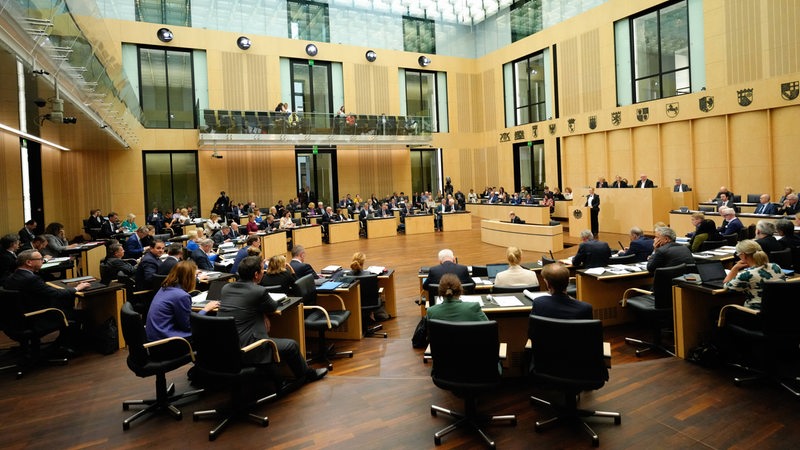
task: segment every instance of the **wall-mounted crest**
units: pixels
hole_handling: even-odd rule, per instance
[[[504,133],[500,133],[500,142],[508,142],[511,140],[510,137],[510,132],[506,132]]]
[[[574,118],[570,118],[569,120],[568,118],[568,128],[571,134],[572,133],[575,131],[575,120]]]
[[[581,219],[583,214],[581,209],[574,209],[572,213],[574,218],[577,219]]]
[[[621,111],[616,111],[611,113],[611,120],[613,125],[618,127],[621,123]]]
[[[597,125],[597,116],[590,116],[588,120],[588,125],[591,130],[592,130],[596,129]]]
[[[699,99],[699,109],[704,112],[708,112],[714,109],[714,97],[712,96],[705,96]]]
[[[537,138],[538,136],[538,125],[533,125],[532,128],[532,136],[533,138]]]
[[[514,140],[524,140],[525,138],[525,134],[523,130],[516,130],[514,133]]]
[[[549,124],[548,126],[550,134],[553,135],[556,133],[556,125],[554,122],[553,124]]]
[[[794,82],[781,83],[781,95],[784,100],[790,101],[796,99],[800,93],[800,81],[792,81]]]
[[[752,103],[753,99],[753,88],[743,89],[737,91],[739,105],[744,107],[748,106]]]
[[[671,118],[672,118],[676,117],[679,113],[679,103],[677,102],[673,102],[675,103],[670,103],[666,105],[666,115]]]
[[[649,118],[649,107],[645,107],[641,108],[637,108],[637,120],[641,122],[646,122]]]

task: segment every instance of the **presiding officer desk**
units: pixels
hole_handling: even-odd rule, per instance
[[[563,228],[561,224],[553,225],[519,224],[506,221],[491,220],[483,219],[481,223],[481,242],[503,247],[516,246],[523,250],[543,252],[554,251],[563,251]]]
[[[550,210],[548,206],[534,205],[522,205],[479,203],[471,203],[467,205],[470,212],[483,219],[496,220],[500,221],[509,219],[509,213],[513,211],[515,215],[529,224],[544,225],[549,225],[550,221]]]

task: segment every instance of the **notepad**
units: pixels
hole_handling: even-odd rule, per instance
[[[341,284],[340,282],[330,281],[326,281],[316,289],[321,290],[334,290],[340,286]]]

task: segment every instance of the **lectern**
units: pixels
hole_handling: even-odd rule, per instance
[[[582,206],[576,206],[573,204],[568,213],[569,219],[569,235],[572,237],[580,237],[581,231],[591,229],[590,212],[590,207]]]

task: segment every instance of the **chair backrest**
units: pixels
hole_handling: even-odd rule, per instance
[[[535,378],[545,381],[570,386],[577,390],[596,389],[604,385],[606,378],[606,372],[603,354],[603,335],[602,322],[598,320],[565,320],[532,315],[529,318],[528,336],[532,343],[532,374]]]
[[[741,200],[741,195],[734,195],[732,199],[734,203],[741,203],[742,199]],[[757,199],[755,203],[759,202],[760,198],[759,199],[758,201]]]
[[[620,256],[612,258],[608,261],[612,264],[628,264],[636,262],[637,256],[639,256],[635,254],[632,254],[628,255]]]
[[[464,294],[474,294],[476,287],[475,283],[462,283],[462,289]]]
[[[242,355],[239,344],[239,338],[234,317],[224,317],[204,315],[192,313],[190,319],[192,334],[192,346],[197,353],[195,363],[201,370],[229,374],[235,374],[240,372],[242,367]]]
[[[653,293],[655,300],[655,309],[672,309],[673,305],[672,298],[672,293],[673,279],[684,274],[688,273],[688,268],[686,264],[681,264],[674,266],[658,268],[654,271],[653,285]]]
[[[492,293],[517,293],[522,292],[525,290],[537,292],[539,291],[539,286],[534,286],[531,285],[527,286],[493,286]]]
[[[498,368],[499,354],[499,340],[497,321],[463,322],[455,322],[429,319],[428,326],[431,354],[433,361],[432,378],[437,386],[447,389],[469,388],[476,389],[483,385],[491,386],[501,380]]]
[[[317,299],[316,286],[314,282],[314,278],[311,273],[300,278],[295,281],[295,287],[294,291],[297,296],[301,297],[304,304],[309,306],[317,304]]]
[[[147,342],[143,320],[140,314],[136,311],[130,302],[125,302],[122,307],[120,312],[121,328],[122,333],[129,351],[128,360],[128,364],[133,370],[143,367],[149,359],[149,355],[143,345]]]
[[[375,309],[381,306],[381,301],[379,293],[378,278],[377,274],[370,273],[366,272],[359,275],[347,275],[349,277],[359,281],[360,287],[360,297],[361,309]]]
[[[760,203],[760,194],[747,194],[747,203]]]
[[[8,290],[0,286],[0,308],[2,308],[2,314],[0,314],[0,328],[8,334],[15,334],[22,331],[26,328],[24,313],[21,307],[19,296],[19,292],[15,290]]]
[[[152,276],[150,288],[154,290],[159,290],[163,282],[167,277],[167,275],[153,274]]]
[[[427,289],[429,305],[430,306],[437,304],[436,299],[437,295],[438,297],[439,284],[429,283]]]
[[[716,210],[716,206],[699,205],[698,211],[703,212],[715,212]]]
[[[760,316],[764,332],[769,337],[779,339],[788,339],[792,342],[800,342],[800,327],[797,326],[797,322],[800,317],[800,282],[773,281],[764,283],[763,288]]]
[[[712,250],[723,246],[727,244],[727,240],[707,240],[702,242],[699,248],[699,251],[703,251]]]
[[[737,243],[739,239],[739,235],[736,233],[732,233],[734,234],[723,235],[723,239],[724,237],[727,245],[731,246],[735,246]]]
[[[770,262],[776,263],[783,269],[793,269],[792,252],[792,248],[786,248],[781,250],[773,251],[769,254],[769,258]]]

